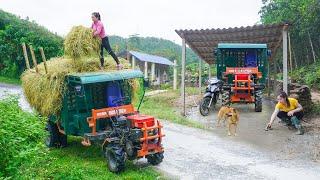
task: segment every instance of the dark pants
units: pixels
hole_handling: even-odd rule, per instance
[[[109,43],[108,37],[107,36],[102,39],[102,40],[100,52],[100,58],[101,66],[105,65],[104,64],[104,60],[103,51],[104,47],[107,51],[109,55],[110,54],[116,62],[117,64],[121,64],[120,63],[117,57],[114,52],[113,52]]]
[[[298,112],[295,112],[291,117],[287,115],[287,112],[280,111],[277,115],[278,119],[279,118],[288,125],[293,125],[295,126],[300,125],[300,122],[303,116],[304,115],[302,111]]]

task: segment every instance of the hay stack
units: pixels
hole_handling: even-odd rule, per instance
[[[65,55],[69,56],[73,59],[77,59],[88,56],[94,56],[98,57],[99,55],[101,41],[100,38],[94,37],[93,37],[92,33],[93,33],[92,29],[84,27],[85,26],[74,26],[68,34],[65,39],[64,44]]]
[[[97,43],[96,39],[92,38],[91,30],[84,27],[79,26],[72,28],[71,32],[67,35],[65,42],[65,50],[66,56],[63,57],[53,58],[47,61],[48,71],[46,75],[43,63],[38,64],[39,73],[36,73],[34,68],[30,70],[26,70],[21,76],[22,86],[27,99],[32,107],[34,107],[42,116],[56,115],[60,112],[62,104],[62,99],[65,87],[65,82],[64,82],[66,75],[73,73],[92,72],[101,71],[99,66],[100,64],[99,57],[96,53],[100,45]],[[104,71],[112,71],[116,70],[116,63],[110,56],[105,59]],[[133,100],[137,101],[137,94],[140,82],[137,80],[130,80],[129,83],[133,91]],[[131,67],[127,60],[119,58],[120,62],[124,65],[124,69],[130,69]]]

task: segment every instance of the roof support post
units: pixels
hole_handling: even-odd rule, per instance
[[[199,94],[201,94],[201,90],[202,80],[202,61],[200,58],[199,65],[199,84],[198,82],[199,90]]]
[[[287,49],[288,51],[287,46],[288,44],[287,43],[288,27],[286,24],[283,29],[283,33],[282,31],[283,37],[283,91],[287,93],[288,95],[288,73],[287,68],[288,70],[287,57]]]
[[[132,56],[132,68],[134,71],[136,63],[135,56]]]
[[[151,68],[151,81],[152,83],[155,79],[155,63],[152,63]]]
[[[173,75],[174,73],[173,82],[173,90],[176,90],[177,88],[177,60],[174,60],[174,71]]]
[[[148,77],[148,63],[149,62],[145,61],[144,68],[144,78],[147,79]]]
[[[185,69],[186,53],[186,43],[184,37],[182,40],[182,55],[181,64],[182,68],[181,73],[181,95],[183,99],[183,116],[187,115],[186,114],[185,97]]]

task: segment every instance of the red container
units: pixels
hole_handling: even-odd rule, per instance
[[[127,117],[131,122],[132,127],[143,128],[143,123],[146,122],[147,127],[151,127],[155,125],[154,117],[148,115],[136,114],[137,115],[132,115]]]

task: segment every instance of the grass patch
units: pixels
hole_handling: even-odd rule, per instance
[[[146,114],[154,116],[159,119],[163,119],[171,122],[180,124],[192,127],[204,129],[205,127],[201,124],[197,122],[190,120],[183,116],[182,116],[180,111],[177,106],[176,102],[179,95],[178,91],[167,91],[169,92],[159,94],[153,96],[145,97],[144,102],[142,103],[140,111],[144,114]]]
[[[11,78],[3,76],[0,76],[0,82],[3,83],[11,84],[16,85],[21,85],[21,83],[20,79]]]
[[[125,171],[118,174],[110,172],[107,168],[106,162],[103,156],[102,151],[100,147],[96,145],[96,146],[85,147],[81,145],[81,139],[77,137],[72,137],[68,139],[68,147],[60,149],[53,148],[49,150],[48,157],[41,162],[41,166],[36,166],[28,167],[27,170],[28,173],[24,175],[25,178],[30,179],[36,178],[39,179],[107,179],[155,179],[162,176],[157,172],[151,166],[141,167],[134,165],[131,161],[127,161]]]
[[[46,135],[45,128],[45,120],[31,113],[22,111],[18,105],[18,101],[16,97],[11,97],[0,101],[0,179],[84,179],[152,179],[163,178],[160,173],[154,170],[151,166],[139,167],[128,161],[126,165],[125,171],[118,174],[113,173],[108,170],[101,148],[96,145],[89,147],[83,147],[80,142],[82,138],[76,137],[70,137],[68,141],[70,146],[60,149],[49,149],[44,146],[44,139]]]

